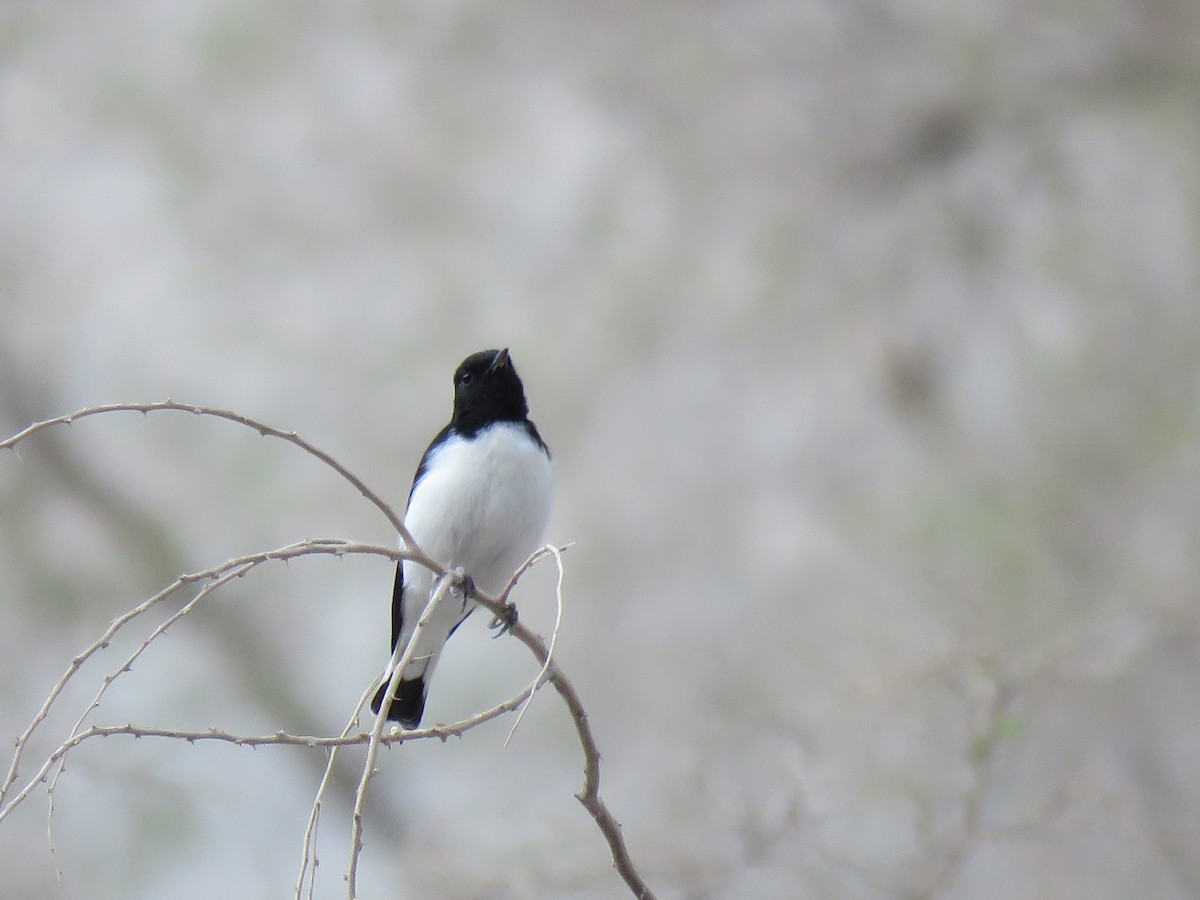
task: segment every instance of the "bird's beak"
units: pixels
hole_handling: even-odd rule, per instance
[[[489,374],[504,368],[508,366],[509,362],[509,352],[508,348],[502,348],[496,355],[493,361],[487,370]]]

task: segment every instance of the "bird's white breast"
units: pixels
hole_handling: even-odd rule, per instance
[[[419,545],[434,559],[450,567],[462,566],[486,593],[499,592],[518,565],[541,544],[551,509],[553,489],[553,467],[547,453],[533,441],[521,423],[501,422],[488,427],[469,440],[453,434],[428,460],[426,472],[412,494],[404,521]],[[429,583],[429,572],[420,567],[405,563],[405,582],[416,587],[418,582]]]

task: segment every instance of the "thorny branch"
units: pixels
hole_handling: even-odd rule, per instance
[[[375,492],[353,473],[329,454],[302,438],[295,432],[288,432],[227,409],[175,402],[169,399],[164,401],[140,404],[108,404],[85,408],[71,413],[32,424],[0,443],[0,449],[12,449],[20,442],[36,433],[56,425],[70,425],[79,420],[96,415],[118,412],[140,412],[147,415],[152,412],[163,411],[185,412],[198,416],[224,419],[247,427],[266,437],[274,437],[295,445],[333,470],[358,490],[361,495],[380,510],[399,534],[405,546],[413,551],[412,559],[435,571],[442,571],[442,567],[420,551],[400,516]]]
[[[419,548],[395,511],[361,480],[335,458],[300,437],[230,410],[168,401],[152,403],[99,405],[33,424],[0,443],[0,449],[12,449],[24,439],[47,428],[106,413],[175,411],[223,419],[291,443],[338,473],[383,513],[402,540],[403,550],[338,539],[302,541],[273,550],[243,556],[202,571],[185,575],[113,621],[102,636],[72,660],[25,731],[18,737],[10,767],[0,787],[0,823],[62,764],[74,748],[95,738],[118,736],[166,738],[191,742],[220,741],[240,746],[292,745],[326,749],[332,756],[340,747],[368,744],[368,751],[355,808],[351,856],[347,877],[350,897],[355,898],[354,878],[361,849],[361,814],[367,785],[373,773],[378,747],[420,738],[456,736],[479,724],[522,705],[544,681],[550,683],[565,703],[574,723],[584,755],[584,782],[577,798],[591,816],[607,842],[616,869],[636,898],[650,900],[656,898],[634,865],[618,823],[600,795],[600,755],[583,706],[571,682],[558,665],[542,638],[517,621],[508,632],[527,646],[542,668],[533,682],[509,701],[456,723],[411,731],[383,734],[387,703],[383,706],[370,732],[351,734],[349,725],[340,737],[315,737],[282,733],[262,736],[239,735],[213,729],[197,733],[135,726],[83,726],[111,682],[129,671],[134,662],[152,641],[220,585],[245,574],[265,562],[316,554],[368,554],[410,560],[445,576],[452,575]],[[114,635],[131,621],[184,586],[207,582],[197,596],[151,633],[121,667],[106,677],[99,691],[67,737],[44,761],[33,777],[12,797],[24,751],[67,684],[88,659],[109,646]],[[540,557],[559,551],[549,547],[527,560],[495,599],[476,591],[475,602],[497,615],[504,612],[511,591],[522,573]],[[295,894],[299,898],[310,857],[322,792],[318,793],[306,832],[304,859]],[[453,579],[443,577],[443,584],[430,602],[426,615]],[[393,656],[393,673],[402,668]]]
[[[368,784],[374,774],[380,743],[390,707],[403,673],[411,662],[420,637],[427,628],[437,608],[453,587],[465,592],[463,578],[447,572],[439,581],[416,624],[409,640],[403,645],[396,643],[391,660],[387,685],[371,731],[361,778],[357,788],[352,816],[351,851],[346,876],[349,900],[357,898],[357,872],[363,846],[363,817]]]

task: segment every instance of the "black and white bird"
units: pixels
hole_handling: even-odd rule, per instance
[[[506,349],[476,352],[464,360],[454,374],[453,414],[448,425],[437,434],[419,462],[403,521],[422,551],[450,569],[462,568],[479,588],[495,597],[519,565],[541,545],[553,501],[553,472],[549,449],[530,420],[523,386]],[[446,595],[421,633],[388,710],[388,718],[410,729],[418,726],[424,710],[430,680],[447,639],[476,607],[465,592]],[[397,564],[392,600],[391,647],[408,642],[435,586],[435,574],[417,563],[403,561]],[[371,704],[378,715],[390,676],[388,671]]]

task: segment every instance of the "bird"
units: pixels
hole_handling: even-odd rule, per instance
[[[471,354],[454,370],[452,418],[427,447],[416,470],[403,521],[416,543],[429,557],[451,570],[461,569],[475,586],[493,596],[501,591],[519,565],[541,546],[550,515],[554,489],[553,467],[549,448],[531,419],[522,382],[507,349],[488,349]],[[431,679],[447,640],[476,607],[469,588],[446,594],[419,636],[388,709],[387,718],[410,730],[420,726]],[[396,565],[391,608],[391,650],[408,643],[438,581],[437,575],[418,563],[405,560]],[[378,716],[391,677],[390,664],[370,706]]]

